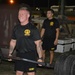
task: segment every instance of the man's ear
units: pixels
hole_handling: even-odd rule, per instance
[[[28,19],[30,16],[30,14],[28,14]]]
[[[52,17],[54,17],[54,14],[52,14]]]
[[[52,15],[53,16],[54,16],[53,12]]]

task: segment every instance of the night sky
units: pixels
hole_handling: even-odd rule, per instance
[[[54,5],[58,5],[58,4],[60,0],[14,0],[16,4],[17,3],[24,3],[28,4],[33,7],[37,6],[38,7],[48,7],[48,3],[50,7],[51,6]],[[65,4],[68,5],[75,5],[75,0],[65,0]],[[10,1],[8,0],[0,0],[0,4],[4,4],[5,3],[6,4]]]

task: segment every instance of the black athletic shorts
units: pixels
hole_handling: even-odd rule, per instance
[[[30,72],[35,72],[36,70],[37,64],[32,63],[24,61],[18,60],[16,60],[15,63],[15,71]],[[32,60],[37,61],[37,55],[36,51],[32,52],[22,53],[17,53],[17,57],[25,58],[28,59]]]
[[[53,51],[56,50],[57,46],[58,45],[54,45],[55,38],[49,37],[44,37],[42,41],[43,41],[42,46],[43,50]]]

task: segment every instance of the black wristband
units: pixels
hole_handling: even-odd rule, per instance
[[[41,57],[39,58],[37,58],[43,60],[43,58]]]

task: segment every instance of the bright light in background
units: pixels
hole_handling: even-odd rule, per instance
[[[14,0],[10,0],[10,3],[13,4],[14,4]]]

